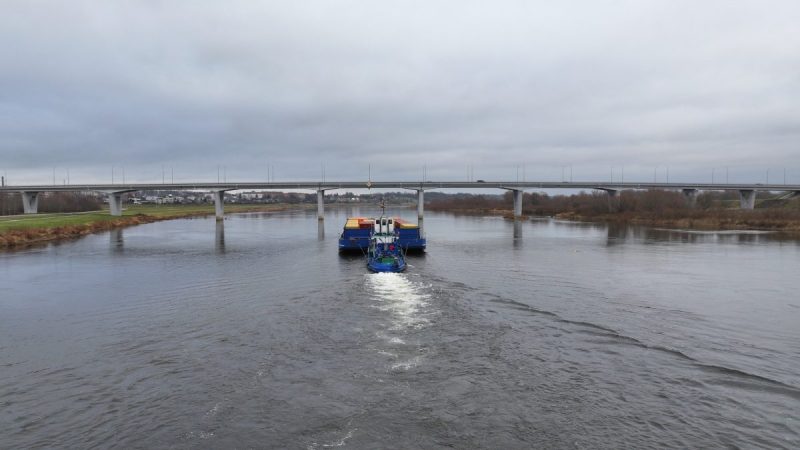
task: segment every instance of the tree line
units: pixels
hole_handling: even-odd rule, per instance
[[[711,191],[698,193],[692,206],[682,192],[659,190],[636,191],[628,190],[619,192],[617,197],[611,200],[605,192],[582,192],[570,195],[550,195],[543,193],[524,193],[523,198],[523,215],[554,216],[561,214],[572,214],[585,217],[594,217],[610,214],[610,201],[615,215],[633,214],[669,218],[701,213],[705,214],[739,207],[739,199],[738,192],[725,192]],[[465,194],[438,197],[430,201],[425,207],[434,210],[472,212],[482,212],[510,210],[513,204],[513,195],[510,191],[501,196]],[[759,192],[757,207],[770,205],[773,209],[783,209],[787,206],[793,207],[794,212],[800,211],[798,201],[773,202],[763,201],[775,196],[767,192]]]
[[[38,203],[38,212],[45,213],[94,211],[99,210],[103,207],[103,203],[101,199],[93,195],[85,193],[65,192],[57,192],[53,193],[43,193],[39,194]],[[21,194],[17,193],[0,193],[0,215],[9,215],[22,214],[23,210]]]

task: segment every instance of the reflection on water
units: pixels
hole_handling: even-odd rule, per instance
[[[216,253],[223,254],[225,253],[225,225],[223,220],[217,220],[215,227],[215,247]]]
[[[607,226],[607,233],[606,246],[613,246],[618,245],[624,243],[629,235],[629,228],[627,225],[623,225],[614,223],[609,223]]]
[[[112,229],[109,233],[110,250],[116,253],[124,251],[124,245],[123,228],[116,228],[118,229]]]
[[[319,241],[323,241],[325,237],[325,222],[322,220],[318,220],[317,229],[317,238]]]
[[[522,232],[523,224],[521,220],[513,220],[513,245],[517,248],[522,246]]]
[[[635,241],[653,244],[663,242],[684,243],[688,244],[697,243],[724,243],[747,244],[776,242],[785,242],[800,246],[800,239],[780,233],[765,231],[735,230],[711,230],[707,231],[701,230],[686,230],[655,228],[623,224],[610,223],[599,227],[605,227],[607,236],[606,245],[612,246]]]

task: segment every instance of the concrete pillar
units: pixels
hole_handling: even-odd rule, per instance
[[[112,192],[108,194],[108,199],[110,210],[112,216],[122,216],[122,193],[116,193]]]
[[[224,220],[224,197],[225,191],[214,191],[215,212],[216,220]]]
[[[25,214],[36,214],[38,211],[38,198],[39,192],[21,192],[21,194],[23,205],[23,210]]]
[[[319,221],[318,219],[318,240],[322,242],[325,238],[325,226],[324,221]]]
[[[697,198],[699,191],[696,189],[686,188],[688,189],[682,189],[682,192],[686,200],[688,207],[692,208],[696,206]]]
[[[618,210],[619,202],[619,191],[611,189],[606,190],[608,197],[609,212],[615,212]]]
[[[743,209],[754,209],[755,206],[756,192],[755,190],[739,190],[740,202],[740,207]]]
[[[424,213],[424,189],[420,189],[416,191],[418,195],[417,206],[418,219],[423,219]]]
[[[517,218],[522,216],[522,204],[523,196],[524,192],[520,190],[513,190],[514,212],[514,217]]]
[[[317,190],[317,204],[318,220],[324,220],[324,190]]]

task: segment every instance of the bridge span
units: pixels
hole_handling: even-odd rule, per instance
[[[564,182],[532,181],[427,181],[421,182],[385,181],[341,181],[337,182],[209,182],[100,184],[26,185],[13,186],[7,185],[0,187],[0,192],[13,192],[21,194],[24,213],[33,214],[38,213],[38,195],[43,192],[99,192],[108,195],[110,213],[115,216],[122,215],[122,194],[140,191],[179,190],[210,191],[214,193],[216,217],[222,219],[224,212],[224,192],[239,190],[311,190],[317,192],[318,218],[324,219],[324,193],[331,190],[346,189],[405,189],[417,191],[418,197],[417,204],[418,218],[423,216],[425,190],[444,189],[499,189],[513,191],[515,218],[522,215],[522,193],[527,190],[548,189],[602,190],[609,195],[609,206],[613,209],[613,202],[621,190],[642,190],[657,189],[683,192],[689,204],[693,204],[699,191],[738,191],[741,209],[754,209],[757,191],[786,191],[795,195],[800,194],[800,184],[717,183],[597,182],[588,181]]]

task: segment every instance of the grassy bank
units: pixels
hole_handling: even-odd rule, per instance
[[[133,205],[126,207],[121,217],[111,216],[107,210],[77,213],[22,215],[0,217],[0,249],[25,246],[53,240],[74,238],[101,231],[164,220],[214,215],[214,205]],[[267,205],[225,205],[225,213],[272,211],[303,207],[303,205],[275,204]]]

